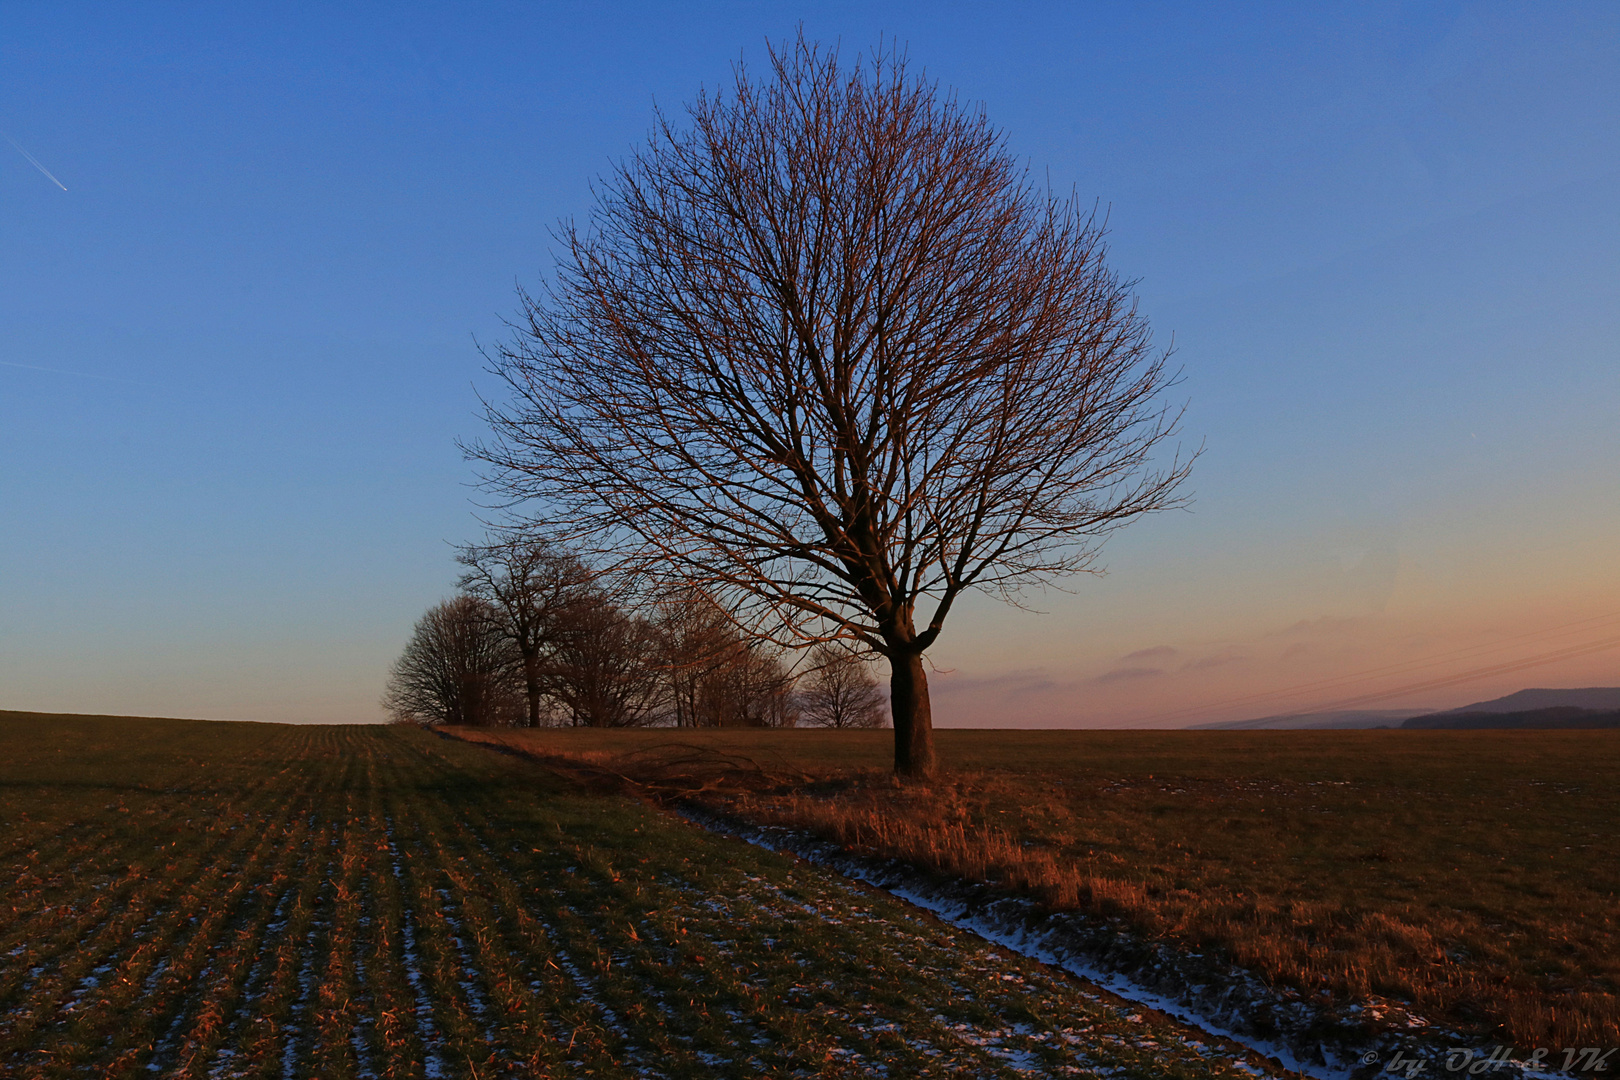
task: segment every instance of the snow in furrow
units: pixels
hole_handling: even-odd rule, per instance
[[[819,897],[813,904],[788,896],[781,888],[765,879],[751,876],[746,879],[760,890],[748,896],[749,914],[761,913],[791,919],[804,913],[827,925],[843,926],[847,921],[838,916],[862,917],[870,912],[858,903],[861,895],[836,880],[814,883],[841,893],[838,901]],[[1002,1045],[1007,1038],[1044,1039],[1044,1035],[1025,1025],[1011,1024],[1001,1028],[952,1023],[942,1016],[930,1017],[942,1039],[978,1050],[1016,1070],[1050,1076],[1031,1051]],[[879,1014],[870,1004],[854,1002],[837,1016],[853,1032],[867,1040],[883,1034],[900,1034],[903,1026]],[[665,877],[667,886],[690,897],[689,905],[702,908],[728,922],[737,922],[738,916],[728,903],[681,880]],[[892,944],[931,945],[921,934],[911,934],[886,921],[877,922]],[[945,1053],[930,1040],[910,1030],[903,1036],[911,1047],[933,1057]],[[852,1063],[880,1070],[882,1065],[851,1046],[834,1051]],[[1079,1067],[1094,1067],[1090,1058],[1073,1046],[1079,1039],[1068,1040],[1065,1049]],[[715,941],[717,955],[732,956],[731,942]],[[944,981],[971,999],[974,995],[948,978]],[[992,977],[1022,981],[1022,976],[996,973]],[[831,982],[823,984],[823,989],[834,991],[841,989]],[[891,952],[899,961],[907,959]]]
[[[183,1001],[177,1005],[175,1016],[164,1033],[154,1045],[149,1062],[146,1066],[147,1071],[158,1073],[166,1067],[164,1063],[179,1039],[182,1027],[189,1017],[189,1013]],[[213,972],[213,964],[210,960],[192,981],[196,985],[205,985],[209,977]]]
[[[542,918],[535,914],[535,920],[544,932],[550,944],[551,951],[559,966],[578,987],[580,999],[589,1003],[602,1015],[605,1027],[625,1042],[628,1050],[629,1033],[613,1010],[601,1001],[595,982],[583,974],[566,951],[559,945],[559,938],[553,927]],[[572,913],[572,908],[564,908]]]
[[[364,934],[356,934],[353,946],[353,960],[357,1000],[363,1005],[350,1036],[350,1043],[355,1053],[358,1077],[362,1080],[375,1080],[377,1075],[366,1033],[367,1026],[375,1023],[373,1016],[374,1006],[364,954]],[[369,880],[361,881],[361,913],[357,923],[362,930],[371,926],[372,901]]]
[[[393,877],[400,886],[402,915],[401,924],[401,937],[403,960],[407,981],[411,987],[416,1001],[415,1016],[418,1033],[424,1048],[424,1074],[431,1080],[439,1080],[447,1075],[444,1061],[439,1052],[442,1040],[433,1021],[432,1002],[425,986],[416,944],[415,923],[411,907],[405,898],[404,877],[394,831],[393,817],[387,817],[386,822],[386,833]]]
[[[480,1020],[486,1042],[493,1045],[497,1040],[495,1029],[489,1021],[489,1011],[487,1001],[477,982],[482,976],[474,965],[472,956],[463,939],[464,926],[456,914],[461,910],[448,890],[441,888],[437,890],[441,903],[440,912],[450,931],[449,937],[458,957],[459,966],[466,977],[457,981],[466,997],[469,1009],[476,1018]]]
[[[1061,970],[1106,989],[1116,997],[1158,1011],[1194,1027],[1281,1062],[1286,1069],[1320,1080],[1349,1080],[1352,1066],[1333,1067],[1301,1061],[1288,1046],[1238,1034],[1116,973],[1106,972],[1075,956],[1058,954],[1027,933],[1015,932],[976,915],[962,905],[950,903],[912,889],[883,882],[854,860],[834,868],[818,855],[819,842],[780,830],[764,830],[688,810],[682,816],[707,830],[741,839],[761,848],[805,859],[926,911],[950,925],[966,930],[993,944]]]

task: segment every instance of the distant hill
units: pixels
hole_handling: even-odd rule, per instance
[[[1568,689],[1525,689],[1506,696],[1445,711],[1433,715],[1450,715],[1480,713],[1524,713],[1559,707],[1572,707],[1585,710],[1608,711],[1620,710],[1620,687],[1593,687]]]
[[[1276,715],[1254,719],[1190,725],[1193,730],[1338,730],[1395,727],[1421,729],[1499,727],[1529,727],[1612,726],[1606,724],[1574,721],[1591,719],[1584,714],[1600,715],[1620,711],[1620,687],[1594,687],[1567,689],[1525,689],[1503,697],[1439,712],[1413,708],[1398,710],[1348,710]],[[1502,724],[1476,722],[1480,714],[1511,715],[1516,719]],[[1469,717],[1466,723],[1439,723],[1441,717]],[[1579,714],[1546,713],[1557,709],[1574,709]]]
[[[1278,715],[1248,720],[1191,725],[1191,729],[1208,730],[1334,730],[1388,728],[1399,727],[1404,720],[1427,711],[1420,709],[1398,710],[1347,710],[1311,713]]]
[[[1558,730],[1620,728],[1620,710],[1609,711],[1568,706],[1554,706],[1546,708],[1507,712],[1487,711],[1451,712],[1414,717],[1407,720],[1401,725],[1403,729],[1422,730],[1507,729]]]

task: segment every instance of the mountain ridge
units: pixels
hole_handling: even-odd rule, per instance
[[[1620,687],[1589,687],[1581,688],[1528,688],[1497,698],[1445,710],[1423,708],[1340,710],[1280,714],[1243,720],[1193,724],[1186,730],[1349,730],[1385,728],[1425,729],[1531,727],[1568,726],[1554,722],[1560,717],[1538,715],[1548,710],[1570,709],[1599,716],[1620,711]],[[1432,718],[1483,717],[1493,716],[1518,716],[1519,723],[1412,723]],[[1583,719],[1572,715],[1561,718],[1570,721]]]
[[[1512,712],[1451,712],[1414,717],[1403,722],[1401,728],[1407,730],[1580,730],[1620,728],[1620,710],[1605,711],[1566,705]]]
[[[1525,689],[1497,698],[1442,711],[1433,715],[1453,715],[1465,713],[1518,713],[1558,707],[1571,707],[1601,711],[1620,710],[1620,687],[1588,687],[1561,689],[1537,688]]]

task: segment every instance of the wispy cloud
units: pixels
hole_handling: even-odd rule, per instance
[[[1163,668],[1135,666],[1115,669],[1096,677],[1093,682],[1101,684],[1126,681],[1134,681],[1158,677],[1164,675]]]
[[[1247,658],[1237,653],[1225,653],[1216,655],[1208,656],[1193,660],[1184,665],[1182,670],[1194,671],[1211,669],[1242,660]]]
[[[1125,655],[1121,658],[1121,662],[1137,661],[1142,662],[1165,660],[1177,655],[1178,650],[1168,645],[1159,645],[1135,651]]]
[[[936,689],[952,693],[993,692],[1010,697],[1059,689],[1059,684],[1042,668],[1033,668],[990,677],[966,676],[951,674],[934,684]]]
[[[51,172],[8,134],[0,131],[0,136],[4,137],[7,141],[45,176],[53,183],[66,193],[67,189]]]
[[[1367,622],[1364,618],[1327,615],[1308,620],[1301,620],[1281,629],[1264,635],[1269,638],[1332,635],[1342,635]]]

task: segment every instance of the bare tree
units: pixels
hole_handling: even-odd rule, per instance
[[[429,609],[415,625],[411,639],[392,669],[381,705],[398,722],[484,726],[516,723],[522,712],[515,679],[517,657],[499,628],[500,614],[492,605],[475,597],[460,594]]]
[[[669,720],[677,727],[724,726],[793,726],[796,714],[791,695],[795,678],[782,661],[781,650],[759,636],[738,631],[736,617],[707,597],[688,589],[661,596],[655,606],[657,660],[665,690],[665,707]]]
[[[574,726],[623,727],[642,725],[655,717],[660,691],[660,674],[654,655],[654,633],[647,621],[624,610],[599,588],[589,588],[579,593],[557,620],[546,669],[546,690],[567,712]]]
[[[726,663],[708,678],[702,688],[704,711],[713,725],[728,727],[795,727],[797,712],[792,696],[794,677],[782,661],[779,650],[758,638],[750,640],[738,639],[729,650]]]
[[[496,537],[489,544],[464,546],[456,560],[467,569],[458,583],[462,591],[491,603],[500,614],[498,629],[511,642],[520,659],[527,709],[527,727],[540,725],[545,687],[545,653],[559,633],[558,623],[586,588],[590,576],[578,560],[542,538],[519,533]]]
[[[655,601],[653,624],[657,638],[657,662],[665,690],[665,706],[669,720],[675,727],[698,727],[713,724],[707,688],[731,660],[737,634],[727,613],[707,598],[688,590],[679,590],[660,597]]]
[[[809,725],[836,728],[874,728],[884,726],[887,719],[877,680],[870,674],[864,661],[846,647],[832,643],[822,643],[811,652],[811,669],[805,678],[805,686],[799,693],[801,718]]]
[[[772,615],[787,642],[853,639],[889,659],[897,772],[927,776],[936,763],[924,656],[962,592],[974,588],[1015,600],[1019,588],[1092,569],[1104,536],[1135,516],[1172,505],[1188,463],[1150,464],[1175,423],[1160,401],[1169,377],[1126,284],[1106,266],[1102,227],[1082,205],[1036,186],[983,114],[908,71],[904,57],[888,51],[852,65],[804,39],[772,52],[761,79],[739,65],[728,93],[698,95],[684,130],[662,115],[650,141],[601,183],[588,229],[561,226],[556,276],[539,294],[522,294],[523,317],[492,361],[514,399],[486,406],[494,441],[470,448],[496,492],[568,527],[594,564],[639,580],[693,582],[757,624]]]

